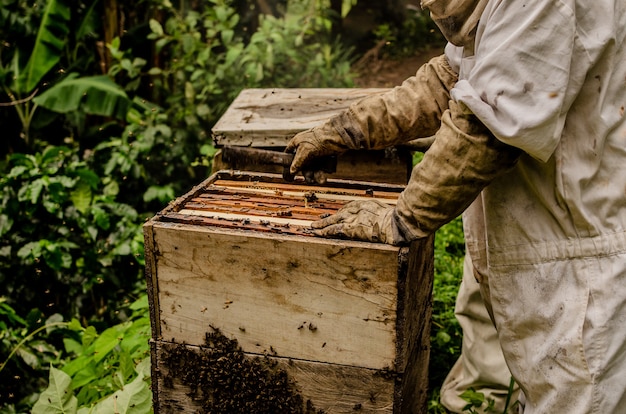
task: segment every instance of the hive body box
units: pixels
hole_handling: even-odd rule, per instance
[[[346,413],[363,412],[390,413],[425,413],[426,401],[432,278],[432,238],[400,248],[384,244],[320,238],[311,234],[308,223],[323,214],[331,213],[352,199],[375,198],[394,205],[400,186],[336,180],[331,180],[323,187],[308,186],[301,181],[284,184],[278,175],[221,171],[214,175],[172,204],[145,224],[146,266],[153,332],[152,351],[155,413],[203,412],[201,401],[221,390],[194,390],[177,375],[171,358],[173,346],[204,355],[217,355],[205,339],[207,333],[216,332],[235,342],[247,361],[262,360],[271,371],[284,373],[290,388],[302,401],[302,411],[292,409],[284,412]]]
[[[296,133],[319,125],[346,109],[353,103],[370,96],[381,94],[389,90],[384,88],[275,88],[271,89],[247,89],[243,90],[212,129],[213,140],[218,147],[225,145],[236,146],[246,146],[282,150]],[[349,151],[338,158],[337,171],[333,176],[337,178],[399,184],[405,184],[410,174],[412,158],[409,149],[392,148],[385,150],[369,151],[365,150]],[[216,170],[233,168],[250,171],[260,171],[280,173],[283,169],[274,166],[240,163],[236,165],[224,163],[219,152],[212,162]]]

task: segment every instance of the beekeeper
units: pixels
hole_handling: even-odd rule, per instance
[[[431,234],[442,225],[464,211],[464,228],[468,253],[484,299],[494,323],[506,363],[525,396],[525,413],[619,413],[626,407],[626,161],[626,124],[624,117],[626,102],[626,2],[622,0],[446,0],[424,0],[421,5],[429,10],[449,42],[444,55],[430,61],[402,85],[385,94],[366,98],[320,127],[298,134],[290,142],[286,151],[296,152],[291,172],[303,171],[312,158],[353,149],[378,149],[434,134],[435,141],[415,169],[395,208],[373,201],[352,201],[336,214],[312,224],[319,234],[399,244]]]

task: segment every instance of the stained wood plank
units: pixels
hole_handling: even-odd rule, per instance
[[[288,183],[247,182],[227,180],[216,180],[214,184],[217,187],[223,187],[227,189],[236,188],[242,191],[250,190],[254,192],[266,192],[281,195],[287,195],[301,197],[308,195],[322,196],[331,199],[335,196],[340,196],[344,199],[349,196],[350,199],[371,198],[387,199],[390,204],[398,198],[398,191],[383,191],[375,187],[358,189],[329,187],[322,185],[304,185]]]
[[[397,352],[406,357],[400,360],[403,365],[398,368],[403,373],[400,393],[403,397],[395,412],[404,413],[425,413],[427,401],[429,356],[431,347],[430,338],[432,307],[432,293],[434,277],[434,234],[430,237],[412,242],[409,251],[406,263],[408,267],[399,274],[406,275],[404,283],[399,283],[398,301],[400,313],[405,315],[398,327],[398,337],[402,338],[398,343]]]
[[[293,89],[279,88],[272,89],[247,89],[243,90],[212,129],[213,138],[217,145],[238,145],[264,147],[284,147],[290,138],[297,133],[318,125],[345,109],[351,104],[373,94],[379,94],[390,90],[383,88],[297,88]]]
[[[283,235],[248,234],[220,229],[210,229],[166,223],[153,223],[154,242],[158,247],[156,255],[160,313],[158,335],[167,340],[197,345],[203,341],[203,333],[209,324],[236,338],[247,353],[273,347],[281,356],[378,369],[393,367],[396,362],[396,331],[398,247],[358,242],[330,240]]]
[[[178,212],[181,214],[191,216],[200,216],[226,220],[255,223],[272,223],[282,225],[289,225],[303,227],[309,227],[313,220],[311,218],[307,220],[286,217],[266,216],[258,216],[253,214],[255,212],[243,214],[230,213],[211,210],[213,211],[208,211],[197,209],[184,209]]]

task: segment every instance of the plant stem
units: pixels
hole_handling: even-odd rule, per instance
[[[507,396],[505,403],[503,414],[507,414],[509,405],[511,400],[515,383],[515,381],[513,377],[511,377],[509,386]]]
[[[5,360],[0,366],[0,372],[2,372],[4,368],[9,361],[24,343],[31,339],[37,334],[43,330],[51,327],[58,326],[66,326],[70,323],[66,322],[55,322],[48,324],[44,325],[38,328],[22,339],[16,346]]]

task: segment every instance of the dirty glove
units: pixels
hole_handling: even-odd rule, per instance
[[[337,155],[345,152],[350,148],[329,122],[322,125],[299,133],[292,138],[285,149],[285,152],[292,153],[296,153],[290,167],[290,173],[294,175],[301,170],[307,181],[322,183],[325,181],[325,177],[321,171],[316,171],[305,168],[309,165],[313,164],[313,159],[324,156]]]
[[[382,94],[372,95],[351,105],[348,109],[319,126],[295,135],[287,145],[286,152],[295,152],[295,157],[290,169],[292,175],[304,169],[316,157],[327,155],[338,155],[350,149],[381,149],[421,138],[429,139],[439,128],[442,115],[447,108],[450,97],[450,91],[458,79],[458,75],[450,66],[443,54],[432,59],[418,70],[415,76],[408,78],[402,85]]]
[[[472,114],[464,113],[459,104],[450,100],[449,109],[442,118],[441,126],[431,147],[425,154],[421,162],[415,166],[408,184],[398,199],[394,217],[399,232],[409,241],[419,238],[427,237],[444,224],[461,214],[474,200],[481,191],[498,176],[511,169],[522,154],[521,150],[501,142]]]
[[[523,151],[498,141],[482,123],[473,114],[465,114],[456,102],[450,101],[450,109],[444,113],[441,126],[431,147],[425,154],[423,160],[414,168],[407,187],[400,195],[395,208],[373,200],[351,202],[332,216],[313,223],[316,234],[329,237],[336,236],[398,244],[429,236],[444,224],[461,214],[490,182],[513,167]]]
[[[405,241],[403,237],[399,232],[394,219],[394,207],[377,200],[357,200],[348,203],[335,214],[323,219],[313,222],[311,225],[316,235],[327,237],[336,237],[375,242],[381,242],[396,245]]]
[[[442,114],[448,109],[451,91],[458,79],[458,74],[451,68],[446,57],[442,55],[434,58],[420,67],[416,74],[404,81],[402,85],[382,94],[368,96],[362,100],[351,105],[347,110],[331,119],[332,124],[337,132],[354,148],[365,149],[382,149],[420,138],[432,137],[440,127]]]

